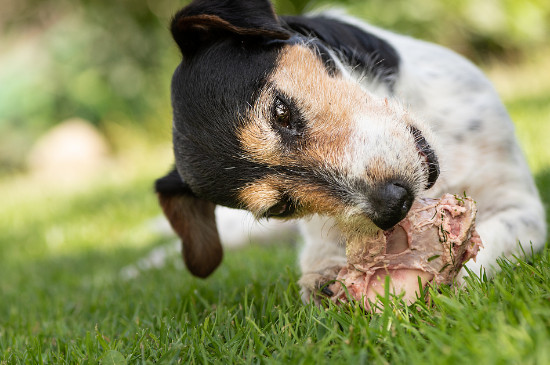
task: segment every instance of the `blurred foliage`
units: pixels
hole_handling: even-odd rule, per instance
[[[547,42],[550,35],[550,3],[546,0],[465,0],[458,1],[424,0],[413,1],[401,0],[372,0],[360,2],[346,0],[351,14],[360,14],[372,23],[378,23],[402,33],[444,44],[478,62],[482,62],[494,57],[514,60],[531,51],[533,47],[547,46]]]
[[[67,118],[77,116],[88,120],[105,130],[106,123],[124,123],[169,125],[169,101],[168,84],[177,53],[169,37],[167,27],[172,11],[179,6],[173,1],[132,1],[82,0],[78,1],[8,0],[7,12],[0,14],[3,31],[7,40],[0,61],[0,131],[2,135],[21,136],[18,140],[30,140],[50,126]],[[4,150],[24,149],[22,145],[8,142]],[[5,165],[12,156],[3,155],[0,159]]]
[[[93,0],[1,0],[0,20],[2,39],[0,46],[0,171],[21,166],[26,152],[34,139],[49,127],[67,118],[81,117],[95,124],[112,140],[118,138],[111,132],[113,124],[131,125],[146,130],[152,140],[164,138],[169,134],[170,117],[169,86],[171,73],[178,61],[178,52],[170,38],[168,26],[171,15],[187,2],[174,0]],[[352,14],[396,31],[444,44],[479,62],[493,58],[517,60],[538,48],[546,47],[550,32],[550,3],[546,0],[472,0],[452,1],[430,0],[374,0],[362,1],[340,0],[280,0],[275,2],[278,12],[292,14],[330,5],[342,6]]]

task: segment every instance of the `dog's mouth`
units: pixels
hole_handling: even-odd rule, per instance
[[[414,138],[416,147],[419,153],[423,160],[423,164],[428,176],[426,185],[425,189],[431,188],[435,183],[440,173],[438,159],[434,151],[424,137],[419,129],[409,124],[408,128]]]

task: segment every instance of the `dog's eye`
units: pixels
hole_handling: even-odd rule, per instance
[[[272,108],[272,122],[275,129],[281,133],[284,142],[291,145],[296,141],[295,138],[303,135],[305,127],[305,122],[300,111],[296,105],[296,103],[282,95],[280,95],[275,98]]]
[[[274,106],[274,120],[277,125],[283,128],[291,130],[292,129],[291,118],[291,114],[289,106],[279,98],[276,98]]]
[[[270,218],[270,217],[274,217],[281,218],[288,217],[294,213],[296,208],[294,204],[288,200],[285,199],[269,208],[265,213],[265,217]]]

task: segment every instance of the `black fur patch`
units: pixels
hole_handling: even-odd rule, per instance
[[[155,188],[155,192],[159,193],[165,196],[194,195],[193,194],[189,187],[183,182],[176,169],[174,168],[165,176],[156,180],[154,188]]]
[[[399,57],[396,51],[390,44],[374,35],[364,31],[356,27],[337,20],[321,16],[314,17],[294,16],[283,16],[281,18],[285,27],[307,37],[314,36],[327,47],[342,55],[346,63],[353,67],[360,67],[371,76],[376,77],[382,76],[383,81],[392,89],[395,77],[399,70]],[[319,52],[322,59],[330,66],[322,49],[321,47]]]
[[[247,183],[265,175],[266,168],[243,158],[243,152],[236,132],[245,122],[245,118],[256,101],[259,91],[266,85],[266,79],[275,67],[280,46],[275,45],[262,47],[238,38],[227,38],[197,52],[191,59],[184,59],[174,74],[172,82],[173,134],[174,151],[176,158],[176,165],[181,176],[197,196],[222,205],[238,207],[239,203],[236,199],[237,191]]]

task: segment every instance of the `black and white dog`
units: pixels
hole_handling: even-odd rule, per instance
[[[417,197],[439,197],[445,192],[471,195],[478,203],[477,228],[485,245],[475,261],[466,265],[476,273],[483,267],[491,274],[498,257],[509,257],[519,250],[518,242],[539,249],[544,245],[546,232],[544,212],[536,187],[515,138],[512,122],[490,83],[474,65],[445,48],[382,30],[353,18],[330,12],[312,16],[277,16],[268,0],[196,0],[176,14],[170,28],[183,56],[172,79],[173,139],[176,168],[155,183],[160,203],[170,223],[182,240],[185,264],[194,275],[205,278],[218,266],[223,255],[214,215],[216,205],[245,209],[258,217],[301,218],[305,244],[300,260],[302,294],[306,301],[346,263],[343,241],[351,234],[368,234],[378,227],[386,230],[402,220]]]

